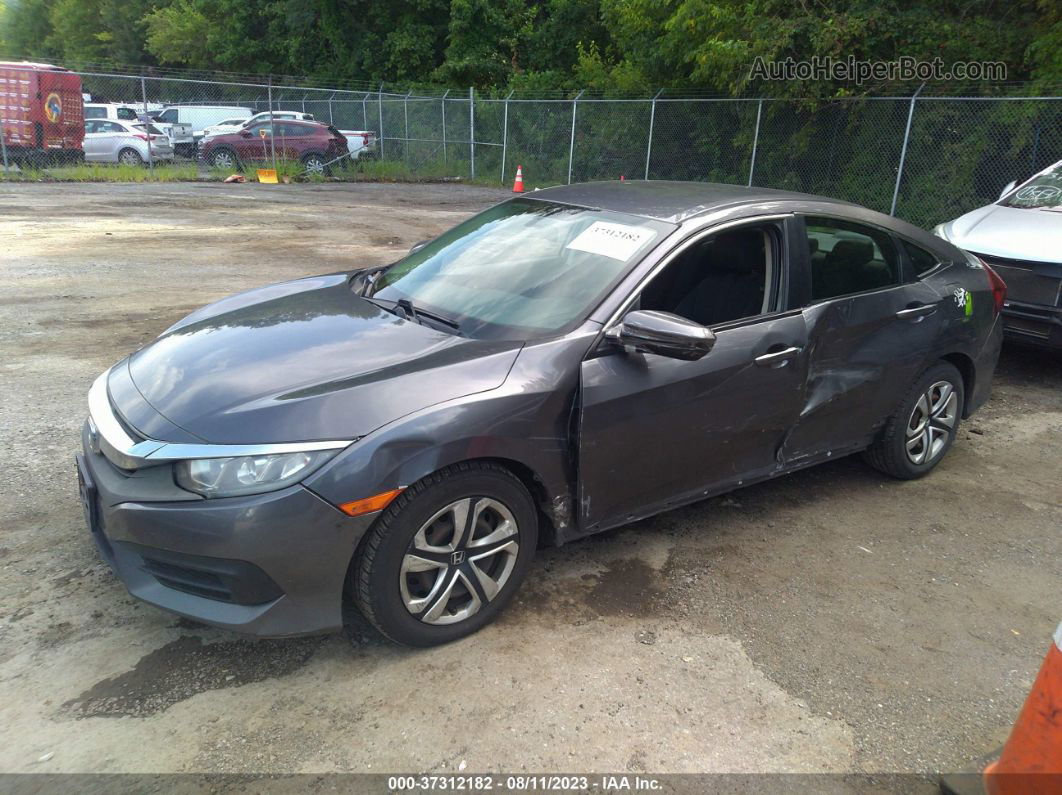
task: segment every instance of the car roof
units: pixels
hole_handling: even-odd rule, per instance
[[[528,198],[546,200],[631,214],[674,223],[723,207],[769,201],[825,202],[847,207],[858,206],[841,200],[798,192],[727,184],[656,180],[630,180],[583,183],[542,189],[524,195]]]

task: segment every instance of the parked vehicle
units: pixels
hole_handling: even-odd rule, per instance
[[[83,157],[83,104],[80,78],[67,70],[48,64],[25,62],[0,62],[0,129],[9,162],[18,165],[42,165],[80,161]]]
[[[369,159],[377,156],[378,152],[376,142],[376,133],[372,131],[348,130],[340,130],[340,132],[346,139],[350,156],[354,159]]]
[[[934,230],[938,235],[989,263],[1007,283],[1008,299],[1003,311],[1005,333],[1015,341],[1062,349],[1062,161],[1058,161],[1020,185],[1008,184],[997,203],[980,208],[939,226]]]
[[[279,110],[270,112],[261,112],[254,115],[245,121],[243,126],[247,127],[271,118],[275,121],[279,120],[300,121],[316,121],[314,115],[309,113],[292,111],[283,111]]]
[[[324,173],[328,163],[347,152],[347,141],[337,129],[314,122],[294,121],[271,122],[267,119],[235,132],[220,135],[204,140],[200,154],[202,160],[213,167],[225,169],[238,169],[242,163],[271,160],[274,153],[278,160],[301,162],[310,173]]]
[[[231,117],[204,128],[202,138],[209,138],[215,135],[238,131],[244,124],[248,120],[244,117]]]
[[[160,125],[181,125],[187,127],[187,131],[176,137],[171,135],[177,154],[188,157],[194,157],[198,146],[205,133],[206,128],[228,118],[236,117],[249,118],[253,112],[250,108],[239,106],[209,105],[180,105],[167,107],[154,117]]]
[[[610,182],[552,188],[507,201],[464,222],[391,265],[297,280],[238,294],[196,311],[99,377],[92,387],[78,468],[87,521],[104,556],[135,596],[193,619],[265,636],[339,629],[345,595],[390,639],[419,646],[448,642],[477,630],[495,617],[524,580],[539,541],[560,544],[697,500],[862,450],[873,466],[898,479],[920,478],[939,464],[956,438],[959,423],[986,402],[1001,343],[1002,281],[975,257],[905,222],[844,202],[788,192],[723,185],[658,182]]]
[[[102,103],[90,102],[84,104],[84,119],[106,119],[126,121],[141,121],[140,110],[132,105],[117,103]]]
[[[140,165],[154,161],[173,160],[174,152],[168,136],[152,124],[104,119],[90,119],[85,122],[84,150],[86,161],[120,163],[126,165]]]

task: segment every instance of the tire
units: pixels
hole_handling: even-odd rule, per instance
[[[307,174],[316,175],[323,175],[327,174],[329,170],[326,165],[326,159],[320,155],[311,153],[303,157],[302,163]]]
[[[906,480],[920,478],[932,470],[944,457],[955,440],[963,411],[965,397],[962,376],[954,366],[946,362],[938,362],[930,367],[917,379],[888,420],[878,438],[864,453],[864,459],[873,467],[895,478]]]
[[[131,166],[139,166],[144,164],[144,159],[137,151],[131,148],[125,148],[119,151],[117,159],[119,164]]]
[[[215,168],[226,169],[238,169],[240,165],[235,152],[227,148],[219,148],[210,154],[210,165]]]
[[[538,540],[538,517],[532,498],[521,482],[505,468],[488,462],[453,465],[417,482],[403,492],[377,519],[355,557],[348,580],[348,591],[358,609],[384,636],[400,644],[423,647],[447,643],[472,634],[491,622],[502,610],[527,576]],[[466,529],[471,524],[471,545],[466,531],[455,542],[453,529],[464,516]]]

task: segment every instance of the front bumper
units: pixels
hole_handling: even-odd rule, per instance
[[[1026,303],[1008,300],[1003,310],[1004,330],[1007,337],[1017,342],[1054,348],[1062,349],[1062,308],[1047,305]]]
[[[86,518],[99,551],[135,598],[194,620],[243,633],[273,637],[336,631],[342,627],[342,596],[348,568],[356,547],[376,515],[350,518],[300,484],[262,495],[205,500],[174,485],[169,464],[130,472],[117,468],[101,454],[92,451],[87,428],[83,435],[84,453],[76,457]]]

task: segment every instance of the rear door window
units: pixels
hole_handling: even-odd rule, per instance
[[[900,284],[899,260],[891,237],[882,230],[845,220],[810,216],[805,218],[812,276],[812,301],[818,301],[873,290]]]
[[[87,119],[93,119],[106,118],[106,109],[101,107],[84,107],[84,117]]]
[[[913,273],[917,276],[921,276],[932,270],[939,264],[939,259],[935,255],[923,248],[906,240],[901,239],[900,244],[904,251],[910,264]]]
[[[121,120],[135,120],[138,118],[136,113],[133,109],[126,107],[119,107],[117,110],[117,118]]]

